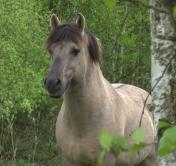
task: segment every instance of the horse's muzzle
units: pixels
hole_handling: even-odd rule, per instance
[[[57,78],[51,77],[49,77],[45,79],[44,82],[45,88],[48,92],[49,96],[54,97],[52,98],[57,98],[61,97],[64,93],[65,89],[63,85],[61,80]]]

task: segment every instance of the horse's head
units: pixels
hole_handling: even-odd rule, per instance
[[[45,86],[50,96],[55,97],[60,97],[65,91],[71,82],[76,81],[74,82],[84,79],[89,63],[100,63],[99,48],[96,38],[89,32],[84,28],[85,24],[85,20],[83,16],[79,14],[79,16],[75,23],[61,24],[59,20],[56,15],[52,15],[51,20],[51,31],[48,38],[47,43],[47,48],[50,54],[52,59],[50,72],[45,80]]]

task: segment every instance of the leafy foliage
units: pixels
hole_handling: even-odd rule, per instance
[[[43,52],[42,44],[44,41],[44,33],[47,33],[47,28],[43,28],[41,27],[38,15],[41,6],[35,1],[31,1],[25,2],[21,0],[17,1],[9,1],[1,0],[1,4],[2,4],[0,12],[1,12],[0,18],[1,22],[0,27],[2,30],[0,34],[1,41],[0,46],[1,51],[0,56],[1,56],[0,61],[1,68],[0,69],[1,80],[0,85],[2,88],[0,93],[1,107],[0,105],[1,110],[0,117],[6,117],[17,114],[21,112],[26,112],[30,113],[36,108],[38,104],[46,100],[46,96],[42,86],[43,79],[45,68],[48,65],[46,53]]]
[[[166,128],[173,127],[173,125],[168,123],[164,121],[162,121],[160,120],[157,126],[158,129]]]
[[[132,136],[131,136],[134,141],[134,142],[139,143],[143,142],[144,140],[144,130],[142,128],[138,128],[133,132]]]
[[[120,152],[128,151],[132,153],[136,153],[144,149],[144,148],[148,145],[144,143],[144,132],[142,128],[136,128],[138,129],[134,130],[130,138],[128,138],[124,136],[114,136],[110,133],[105,130],[104,130],[101,132],[100,141],[101,146],[103,150],[102,151],[98,159],[98,164],[101,166],[104,164],[105,157],[108,152],[113,151],[116,155],[122,153]],[[131,139],[135,142],[133,144],[129,146],[128,141],[126,140]]]
[[[108,132],[104,130],[103,129],[100,139],[100,143],[103,148],[107,151],[111,150],[110,149],[114,138],[113,135],[112,135]]]
[[[105,0],[106,5],[110,7],[114,7],[116,3],[116,1],[114,0]]]
[[[163,135],[160,140],[159,143],[159,150],[158,148],[159,154],[160,156],[164,156],[174,151],[175,149],[176,151],[176,126],[174,126],[166,122],[162,121],[160,121],[158,125],[159,130],[160,129],[164,128],[166,129],[163,134]]]
[[[115,138],[114,136],[113,144],[113,148],[112,146],[113,151],[117,154],[121,152],[126,150],[127,138],[126,138],[123,136],[116,136]]]
[[[136,143],[131,146],[129,150],[130,152],[135,153],[139,152],[144,149],[144,148],[148,145],[142,142],[140,143]]]
[[[98,164],[99,166],[103,166],[105,158],[106,152],[107,154],[106,150],[103,150],[100,154],[98,160]]]

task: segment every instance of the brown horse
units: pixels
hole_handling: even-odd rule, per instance
[[[97,159],[101,151],[101,147],[99,141],[101,130],[105,129],[115,135],[128,136],[138,127],[145,100],[148,94],[147,92],[137,87],[130,85],[111,84],[104,78],[100,68],[100,45],[96,37],[93,36],[85,27],[85,18],[80,14],[75,23],[61,24],[56,15],[52,15],[51,22],[52,29],[47,40],[47,48],[51,54],[52,60],[51,69],[45,81],[45,86],[50,96],[57,98],[63,95],[64,99],[56,124],[56,133],[57,141],[61,148],[62,152],[62,166],[97,166]],[[107,154],[105,161],[105,166],[121,166],[125,165],[132,166],[136,165],[149,166],[156,165],[154,153],[154,128],[151,116],[146,105],[141,125],[145,132],[145,143],[150,144],[144,150],[136,154],[125,152],[115,155],[111,153]],[[130,145],[131,140],[129,140]]]

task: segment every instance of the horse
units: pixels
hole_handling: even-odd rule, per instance
[[[97,166],[97,160],[102,148],[99,141],[102,129],[104,129],[115,135],[129,137],[134,130],[139,127],[139,123],[142,112],[143,112],[143,116],[141,126],[145,133],[145,143],[149,145],[145,149],[138,153],[123,152],[117,155],[110,151],[105,158],[105,166],[132,166],[136,165],[147,166],[152,166],[156,165],[154,139],[154,127],[151,115],[149,114],[150,96],[144,109],[143,109],[145,101],[148,95],[146,91],[132,85],[124,84],[112,84],[105,79],[100,68],[101,60],[101,51],[100,42],[85,26],[85,18],[80,13],[76,20],[68,23],[61,23],[57,16],[53,14],[50,22],[51,26],[51,30],[47,38],[46,47],[51,57],[51,66],[44,82],[45,88],[50,96],[56,98],[63,96],[63,102],[56,123],[56,140],[61,149],[61,158],[62,166]]]

